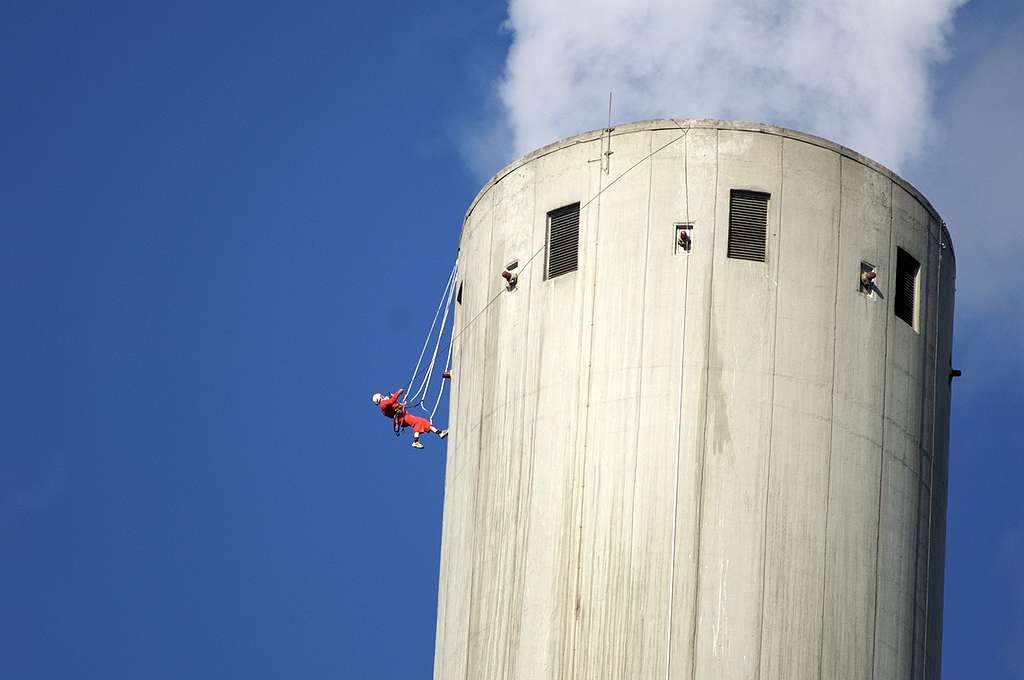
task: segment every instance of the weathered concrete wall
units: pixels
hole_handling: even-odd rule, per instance
[[[462,303],[457,312],[435,669],[435,678],[937,678],[939,674],[954,262],[948,234],[925,198],[884,168],[828,141],[768,126],[710,121],[651,121],[585,134],[537,151],[509,166],[485,187],[467,213],[461,244]],[[766,263],[726,258],[730,189],[770,192]],[[545,282],[543,268],[547,211],[581,201],[579,271]],[[892,314],[897,246],[920,260],[920,321],[916,330]],[[879,295],[866,296],[857,289],[862,259],[877,266]],[[518,290],[504,294],[500,270],[516,257],[521,263]],[[675,251],[675,222],[694,223],[692,252]]]

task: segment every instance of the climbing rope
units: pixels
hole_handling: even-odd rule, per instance
[[[410,403],[427,411],[423,403],[427,400],[441,343],[444,336],[457,285],[458,260],[457,258],[440,299],[427,335],[405,392],[405,398],[399,402],[404,406]],[[682,130],[682,134],[647,154],[613,179],[592,197],[580,206],[581,211],[591,204],[626,175],[656,154],[684,138],[689,131],[673,119],[673,123]],[[458,333],[451,329],[443,374],[446,379],[450,374],[454,344],[455,340],[473,325],[502,294],[503,289],[487,301],[483,308],[460,329]],[[446,380],[443,379],[429,415],[431,421],[438,409],[444,394]],[[433,339],[434,345],[429,362],[415,392],[411,389],[417,382],[429,345]],[[545,251],[546,243],[536,250],[519,268],[520,276],[538,255]],[[442,321],[438,329],[438,318]],[[687,214],[690,206],[687,200]]]
[[[446,291],[447,295],[447,299],[440,327],[438,331],[431,359],[419,388],[415,394],[409,397],[410,401],[417,405],[421,405],[426,398],[430,383],[433,375],[441,340],[443,336],[450,310],[455,288],[453,279]]]
[[[456,258],[445,288],[442,294],[430,327],[417,361],[408,385],[405,391],[405,398],[399,403],[406,404],[410,398],[410,393],[418,375],[422,362],[434,332],[442,308],[445,304],[446,298],[450,303],[451,295],[450,291],[454,291],[454,285],[456,277],[458,264],[458,259]],[[440,340],[440,333],[437,339]]]
[[[454,333],[450,333],[449,344],[444,370],[442,377],[450,376],[451,364],[454,341]],[[447,381],[443,379],[441,383],[437,398],[431,411],[430,412],[429,419],[432,421],[441,401],[444,391],[445,384]]]

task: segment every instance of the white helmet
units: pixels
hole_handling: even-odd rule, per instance
[[[382,401],[383,397],[384,396],[380,393],[374,393],[372,397],[372,400],[374,404],[378,404]]]

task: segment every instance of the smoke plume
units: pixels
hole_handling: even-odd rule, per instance
[[[510,0],[508,25],[513,39],[499,91],[517,155],[577,132],[606,125],[608,91],[614,92],[613,122],[665,117],[722,118],[769,122],[826,136],[897,170],[926,144],[931,130],[931,93],[929,67],[944,58],[955,9],[966,0],[603,0],[591,1]]]

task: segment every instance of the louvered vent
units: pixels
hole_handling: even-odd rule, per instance
[[[727,254],[729,258],[764,262],[766,249],[767,217],[767,208],[770,194],[743,190],[732,190],[730,197],[729,228]]]
[[[920,268],[918,261],[901,248],[897,248],[897,254],[894,309],[895,315],[916,329],[917,325],[917,316],[916,312],[917,302],[917,285]]]
[[[579,225],[580,203],[577,203],[557,209],[548,213],[547,249],[546,264],[546,280],[578,270]]]

